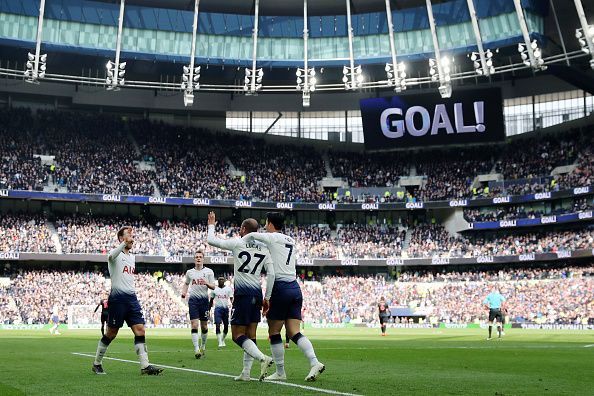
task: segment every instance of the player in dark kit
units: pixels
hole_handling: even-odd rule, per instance
[[[385,297],[382,297],[378,305],[379,313],[379,317],[381,329],[381,334],[382,336],[386,336],[386,327],[390,317],[391,316],[390,309],[384,298]]]
[[[94,311],[95,314],[100,307],[101,307],[101,334],[105,336],[104,329],[105,323],[107,322],[108,318],[108,309],[109,305],[108,303],[108,299],[101,299],[99,303],[96,307]]]

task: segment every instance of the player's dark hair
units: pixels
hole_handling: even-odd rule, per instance
[[[194,256],[196,256],[198,254],[202,254],[204,257],[204,253],[202,249],[198,249],[195,253]]]
[[[127,229],[131,231],[132,229],[132,227],[130,226],[123,226],[118,230],[117,235],[118,241],[122,238],[125,230]]]
[[[272,224],[275,228],[277,230],[282,230],[284,226],[284,215],[280,212],[268,212],[267,214],[267,218],[268,222]]]

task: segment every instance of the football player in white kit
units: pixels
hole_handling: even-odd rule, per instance
[[[188,303],[191,325],[191,335],[196,359],[199,359],[205,355],[208,329],[208,320],[210,315],[209,306],[209,289],[214,290],[215,286],[215,280],[213,271],[210,268],[204,267],[204,253],[199,249],[195,254],[195,267],[186,272],[185,281],[181,295],[184,300],[189,293],[189,299]],[[201,329],[201,336],[199,341],[198,334],[198,328],[199,324]]]
[[[102,366],[102,361],[108,347],[117,335],[119,330],[125,321],[134,334],[134,344],[141,368],[141,374],[154,375],[159,375],[164,369],[149,364],[148,355],[145,340],[145,323],[139,302],[135,293],[134,276],[135,272],[135,256],[130,251],[134,242],[134,236],[132,227],[126,226],[118,229],[117,236],[120,245],[111,251],[108,256],[108,268],[111,280],[111,291],[108,299],[109,307],[107,330],[99,342],[94,363],[92,369],[95,374],[106,374]]]
[[[232,338],[237,345],[244,350],[243,365],[242,373],[234,379],[238,381],[250,381],[250,373],[254,358],[261,363],[260,380],[264,379],[270,366],[273,362],[272,358],[265,355],[259,350],[256,344],[256,334],[257,326],[261,319],[260,312],[262,308],[263,299],[260,278],[261,270],[265,267],[267,274],[266,299],[269,299],[274,279],[274,271],[268,249],[262,244],[258,242],[247,242],[241,238],[221,239],[215,236],[215,227],[216,221],[214,212],[210,212],[208,216],[208,233],[207,242],[212,246],[231,251],[234,258],[234,292],[231,319]],[[257,220],[250,218],[243,221],[240,228],[240,237],[259,230]]]
[[[233,301],[233,292],[231,287],[225,285],[225,277],[219,277],[217,286],[214,290],[210,292],[210,297],[209,308],[215,307],[214,312],[214,319],[218,343],[218,347],[221,348],[226,346],[225,341],[228,331],[229,321],[229,300]],[[223,324],[223,332],[221,332],[221,324]]]
[[[296,263],[295,240],[289,236],[281,233],[284,226],[284,217],[282,213],[276,212],[267,212],[266,233],[260,233],[256,232],[248,234],[242,238],[247,242],[259,241],[266,245],[271,254],[274,266],[275,281],[272,293],[269,298],[264,301],[264,309],[267,313],[271,351],[277,369],[275,373],[265,379],[270,380],[286,380],[286,374],[284,368],[284,356],[285,352],[280,332],[285,325],[287,334],[309,360],[311,369],[305,380],[314,382],[320,374],[325,370],[325,366],[318,361],[312,343],[300,332],[303,299],[300,287],[296,280]]]

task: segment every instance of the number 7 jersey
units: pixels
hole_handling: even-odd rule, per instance
[[[278,281],[291,282],[296,280],[296,253],[295,248],[296,244],[295,240],[291,237],[281,233],[276,232],[274,233],[251,233],[246,235],[243,239],[247,241],[255,241],[264,243],[270,252],[274,266],[275,280]]]
[[[267,288],[266,293],[268,299],[272,291],[272,283],[274,280],[274,269],[272,264],[271,255],[265,244],[254,241],[247,241],[241,238],[225,239],[221,239],[215,236],[214,226],[209,226],[207,240],[208,244],[222,249],[232,251],[234,259],[234,295],[249,295],[262,297],[261,274],[262,269],[266,267],[267,277]]]

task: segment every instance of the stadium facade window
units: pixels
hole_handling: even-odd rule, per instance
[[[279,115],[279,112],[252,112],[250,117],[250,112],[227,112],[226,125],[228,129],[258,133],[264,133],[269,128],[268,134],[291,137],[299,137],[309,139],[338,141],[343,142],[364,143],[364,138],[361,114],[360,110],[349,110],[345,111],[301,112],[282,112],[282,117],[271,127]],[[594,97],[580,90],[573,90],[547,94],[514,98],[504,100],[504,113],[507,137],[549,127],[586,116],[594,111]]]
[[[578,90],[566,91],[540,95],[508,99],[504,100],[504,112],[507,136],[511,136],[528,132],[537,129],[545,128],[583,117],[594,110],[594,104],[591,96],[585,95],[584,91]]]

